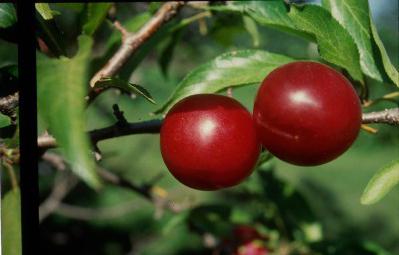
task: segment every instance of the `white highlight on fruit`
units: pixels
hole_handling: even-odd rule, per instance
[[[318,103],[314,101],[312,97],[305,91],[297,91],[290,94],[290,98],[294,103],[299,104],[306,104],[311,105],[317,107],[318,107]]]
[[[203,121],[202,121],[199,127],[200,131],[200,133],[201,139],[205,140],[214,133],[214,129],[216,128],[216,125],[212,119],[207,119]]]

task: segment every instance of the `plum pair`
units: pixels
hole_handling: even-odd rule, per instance
[[[311,166],[323,164],[336,158],[347,150],[356,139],[361,125],[361,108],[359,99],[352,85],[343,75],[327,65],[309,61],[297,61],[276,68],[263,80],[255,99],[253,117],[239,102],[232,98],[213,94],[199,94],[186,97],[173,106],[166,116],[161,129],[160,137],[162,158],[172,175],[185,185],[199,190],[215,190],[236,185],[251,174],[257,162],[262,146],[279,159],[296,165]]]

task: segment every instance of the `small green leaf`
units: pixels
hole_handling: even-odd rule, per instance
[[[179,84],[167,102],[159,109],[154,113],[161,113],[166,111],[174,104],[181,99],[190,95],[204,93],[214,93],[230,87],[247,85],[258,84],[263,80],[266,75],[279,66],[294,61],[294,59],[281,55],[259,50],[241,50],[223,54],[217,57],[213,60],[191,71]]]
[[[10,125],[11,123],[11,119],[7,116],[0,113],[0,128],[2,128]],[[2,137],[1,130],[0,131],[0,137]]]
[[[16,78],[18,78],[18,65],[14,64],[9,64],[11,65],[6,65],[1,67],[0,70],[0,72],[5,72],[11,75]]]
[[[253,19],[247,16],[243,16],[243,19],[244,27],[251,36],[252,38],[254,48],[255,47],[259,47],[260,43],[260,37],[258,29],[256,24]]]
[[[85,118],[84,114],[85,102],[84,98],[87,94],[88,82],[88,73],[87,73],[89,58],[91,52],[92,38],[83,35],[79,37],[79,50],[75,57],[71,59],[64,58],[56,59],[50,59],[41,54],[37,54],[38,101],[39,115],[48,125],[50,133],[54,135],[65,157],[71,165],[72,170],[89,185],[94,188],[100,188],[100,182],[94,167],[94,160],[90,152],[90,147],[88,138],[85,131]]]
[[[84,25],[83,26],[83,33],[87,35],[92,35],[97,29],[101,24],[105,18],[109,9],[112,5],[112,3],[89,3],[87,4],[86,17],[86,21]]]
[[[307,5],[301,9],[291,5],[291,9],[288,15],[295,23],[297,28],[309,33],[313,34],[316,38],[318,44],[321,57],[329,62],[345,68],[354,79],[359,81],[363,81],[359,58],[358,50],[354,41],[350,35],[324,8],[313,5]]]
[[[383,65],[386,73],[391,80],[399,87],[399,73],[393,65],[390,60],[382,41],[381,40],[379,36],[376,28],[371,16],[370,15],[370,20],[372,35],[381,55]]]
[[[143,97],[153,104],[156,104],[151,95],[146,89],[141,86],[128,82],[118,78],[112,78],[106,77],[104,78],[103,78],[95,84],[95,88],[104,89],[104,90],[110,88],[117,88],[121,90],[130,94],[133,93],[137,94]]]
[[[374,175],[367,185],[365,189],[361,198],[361,204],[368,205],[373,204],[377,202],[387,194],[393,187],[399,183],[399,160],[396,160],[380,170]]]
[[[348,0],[325,0],[322,5],[329,9],[333,17],[347,30],[354,40],[359,50],[360,56],[360,63],[363,73],[376,80],[382,81],[382,77],[378,69],[373,56],[371,32],[368,1]]]
[[[7,255],[22,255],[21,236],[21,206],[20,193],[19,188],[15,190],[11,190],[7,192],[1,202],[1,222],[2,254]]]
[[[35,7],[44,20],[50,20],[54,18],[53,16],[54,12],[50,9],[50,7],[48,3],[35,3]]]
[[[15,24],[17,21],[16,11],[13,4],[11,3],[0,3],[0,28],[6,28],[11,26]]]
[[[167,75],[168,68],[173,56],[174,50],[182,34],[182,30],[178,30],[172,34],[167,44],[163,49],[160,57],[159,62],[161,69],[162,72],[164,76],[168,76]]]

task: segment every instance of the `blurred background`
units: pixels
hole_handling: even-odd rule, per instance
[[[205,249],[204,237],[192,231],[168,211],[160,212],[155,205],[134,192],[114,186],[107,186],[99,193],[80,183],[64,198],[63,203],[72,207],[63,207],[42,221],[40,227],[40,247],[49,254],[147,254],[155,255],[182,254],[211,254]],[[386,125],[374,125],[378,130],[377,135],[362,131],[354,145],[342,156],[330,163],[316,167],[297,167],[273,158],[269,167],[275,169],[275,176],[301,193],[314,213],[323,234],[323,240],[356,238],[376,243],[394,254],[399,254],[399,189],[395,189],[377,204],[370,206],[361,206],[359,199],[368,181],[378,169],[399,156],[399,128]],[[127,74],[131,82],[145,87],[159,105],[151,105],[140,97],[135,98],[110,90],[100,95],[87,110],[87,130],[113,125],[112,105],[116,103],[124,113],[127,120],[133,122],[155,118],[150,114],[164,102],[184,76],[194,68],[225,52],[237,49],[254,48],[253,41],[243,25],[242,19],[234,14],[215,13],[213,19],[205,19],[205,23],[195,22],[176,35],[176,46],[165,53],[170,44],[170,39],[165,39],[156,47],[152,48],[132,75]],[[242,199],[228,199],[229,195],[250,188],[253,176],[237,187],[216,192],[201,192],[186,187],[176,181],[167,170],[162,160],[159,145],[159,135],[132,135],[99,142],[99,147],[104,155],[100,165],[135,183],[145,183],[162,173],[162,178],[156,183],[160,194],[164,193],[177,204],[188,204],[192,205],[230,203],[256,211],[256,207]],[[397,1],[383,0],[370,0],[371,11],[381,38],[394,65],[398,68],[399,45],[398,8]],[[300,59],[318,58],[316,45],[297,37],[258,25],[260,35],[258,48]],[[76,37],[79,33],[79,4],[59,4],[50,6],[62,14],[55,18],[66,39],[65,43],[72,54],[76,49]],[[117,21],[126,22],[150,10],[153,6],[146,3],[116,3],[114,7]],[[95,43],[92,70],[93,74],[104,61],[101,57],[107,46],[104,39],[110,36],[111,25],[106,23],[95,33]],[[41,162],[39,176],[40,200],[44,201],[50,194],[55,178],[55,172],[46,162]],[[251,111],[258,85],[233,89],[233,95]],[[376,98],[393,91],[395,86],[370,81],[370,98]],[[0,53],[3,58],[14,58],[6,43],[0,40]],[[371,106],[367,111],[377,110],[395,106],[391,101]],[[181,16],[190,16],[190,9],[185,9]],[[162,62],[170,61],[167,70]],[[39,122],[39,134],[44,131]],[[242,217],[238,210],[237,217]]]

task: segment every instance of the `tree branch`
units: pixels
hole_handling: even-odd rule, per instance
[[[103,128],[99,129],[93,130],[88,133],[93,144],[96,145],[99,141],[113,138],[127,135],[138,134],[150,134],[159,133],[161,128],[162,123],[162,119],[156,119],[147,121],[132,123],[127,123],[122,125],[118,122],[108,127]],[[392,108],[377,112],[364,113],[362,117],[362,123],[364,124],[377,123],[393,125],[399,125],[399,108]],[[47,149],[57,147],[55,138],[48,134],[44,134],[38,137],[38,144],[39,148],[43,149]]]
[[[115,124],[108,127],[103,128],[94,130],[89,132],[89,135],[92,142],[94,144],[98,143],[99,141],[122,136],[134,134],[159,133],[162,123],[162,119],[155,119],[155,120],[133,123],[127,123],[123,125],[120,125],[119,122],[115,123]]]
[[[62,203],[62,201],[75,186],[78,182],[78,179],[70,172],[65,172],[66,166],[64,159],[61,155],[46,153],[42,157],[42,159],[51,164],[54,168],[58,170],[51,193],[47,199],[39,206],[39,222],[43,221],[47,217],[54,212],[63,213],[65,208],[76,208],[72,211],[79,211],[78,207],[70,206]],[[161,214],[166,209],[172,212],[177,213],[189,207],[183,204],[178,204],[170,200],[164,193],[166,193],[162,188],[155,186],[155,182],[159,180],[159,176],[152,180],[142,185],[138,185],[116,174],[101,167],[98,167],[98,175],[106,182],[113,185],[130,190],[138,194],[150,202],[153,203],[156,209],[156,214]],[[95,209],[80,208],[84,211],[89,211]]]
[[[393,108],[391,109],[386,109],[383,111],[364,113],[362,117],[362,123],[365,124],[378,123],[382,123],[391,125],[395,125],[399,126],[399,108]]]
[[[96,145],[99,141],[117,137],[134,134],[146,134],[159,133],[162,123],[162,119],[156,119],[147,121],[132,123],[127,123],[122,125],[118,122],[108,127],[103,128],[90,131],[88,133],[93,144]],[[48,134],[43,134],[38,137],[38,147],[42,149],[48,149],[57,147],[56,141],[54,137]]]
[[[97,81],[104,77],[111,77],[117,73],[123,66],[134,52],[157,31],[158,31],[161,26],[168,21],[177,14],[178,10],[184,5],[184,1],[173,1],[169,2],[166,2],[157,12],[137,33],[133,34],[125,34],[123,40],[122,44],[118,50],[109,60],[93,77],[90,82],[90,86],[93,87]]]
[[[39,207],[39,222],[41,222],[50,215],[57,209],[61,202],[69,193],[76,185],[78,183],[78,179],[73,175],[69,172],[58,172],[58,174],[56,175],[52,190],[49,196]]]

